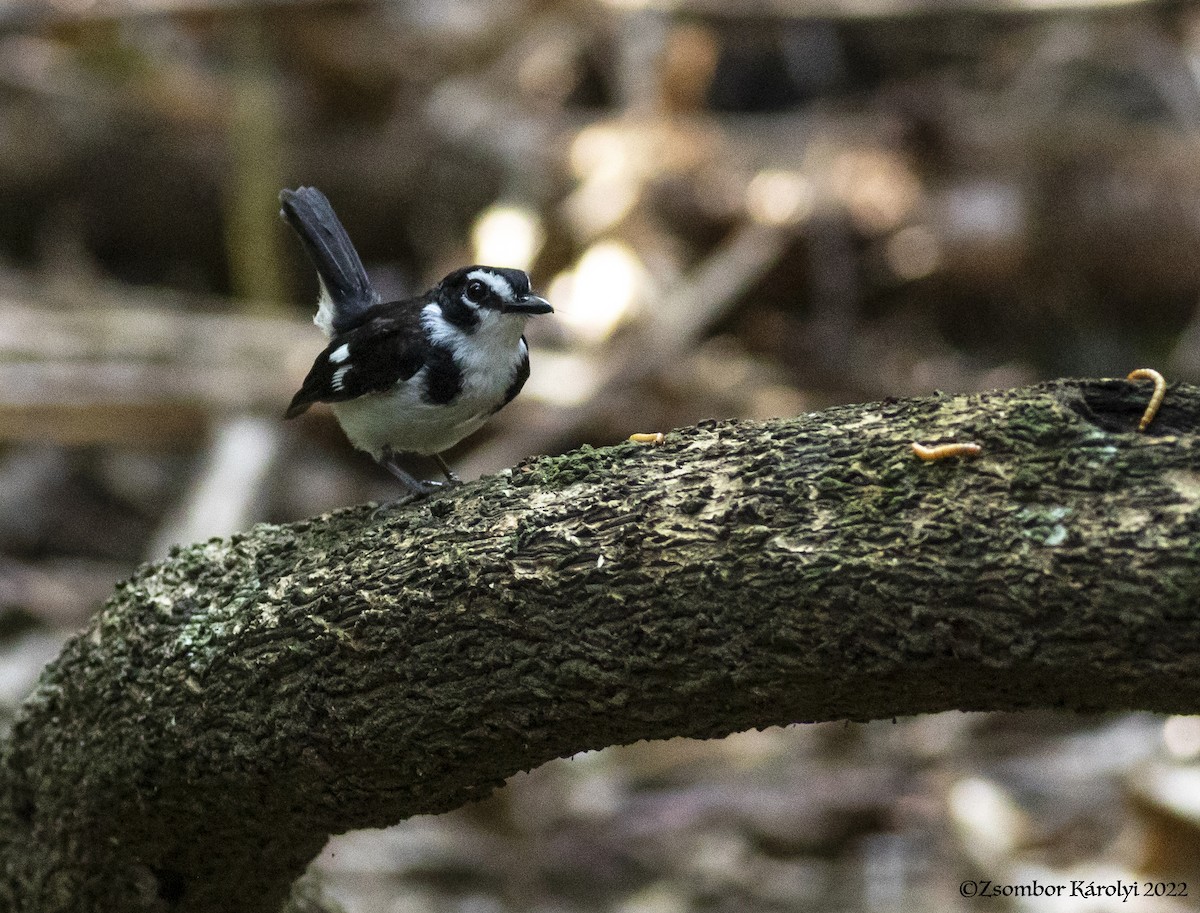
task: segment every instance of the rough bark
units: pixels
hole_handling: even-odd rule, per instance
[[[1149,384],[1086,380],[992,393],[856,405],[769,423],[709,423],[671,433],[661,448],[630,444],[541,459],[416,504],[351,510],[186,548],[125,583],[40,680],[0,758],[0,909],[19,911],[267,911],[275,909],[329,834],[449,809],[486,793],[517,771],[588,748],[679,735],[705,737],[795,721],[878,718],[956,708],[1200,711],[1200,388],[1176,386],[1148,434],[1135,433]],[[908,443],[977,440],[984,454],[973,461],[918,462]]]

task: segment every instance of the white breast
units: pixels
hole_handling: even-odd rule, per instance
[[[444,320],[438,305],[430,304],[422,312],[422,324],[432,340],[449,348],[462,374],[462,387],[459,396],[447,405],[431,405],[424,398],[427,367],[386,393],[374,394],[331,405],[350,442],[379,459],[387,449],[425,454],[444,452],[483,425],[502,402],[527,352],[522,336],[526,320],[522,315],[505,315],[490,309],[480,309],[480,325],[469,335]]]

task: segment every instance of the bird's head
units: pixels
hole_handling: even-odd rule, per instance
[[[459,269],[445,277],[437,287],[438,297],[444,308],[462,308],[479,315],[489,312],[526,318],[534,315],[550,313],[554,310],[547,300],[531,293],[529,277],[523,270],[476,265]]]

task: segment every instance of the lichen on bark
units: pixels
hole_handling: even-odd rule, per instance
[[[1196,713],[1200,703],[1200,456],[1196,436],[1200,390],[1177,386],[1147,435],[1135,431],[1146,396],[1137,384],[1081,380],[1012,391],[864,404],[766,423],[710,422],[671,433],[662,448],[629,444],[544,458],[415,504],[358,508],[184,548],[125,583],[43,676],[0,755],[0,907],[17,913],[274,910],[329,834],[448,809],[485,794],[514,772],[588,748],[679,735],[709,737],[753,727],[810,720],[878,718],[948,709],[1140,709]],[[922,464],[908,446],[954,439],[982,443],[980,458]]]

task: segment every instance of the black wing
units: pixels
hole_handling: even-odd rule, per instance
[[[300,390],[295,395],[285,414],[286,419],[303,413],[314,402],[339,402],[390,389],[397,383],[411,378],[423,365],[427,348],[420,323],[421,300],[380,305],[365,314],[360,325],[335,337],[316,359]]]
[[[372,285],[355,248],[327,198],[317,188],[301,187],[293,191],[286,189],[280,192],[281,214],[297,233],[321,280],[322,286],[332,306],[332,325],[335,332],[340,332],[360,320],[367,309],[379,303],[379,296]]]

